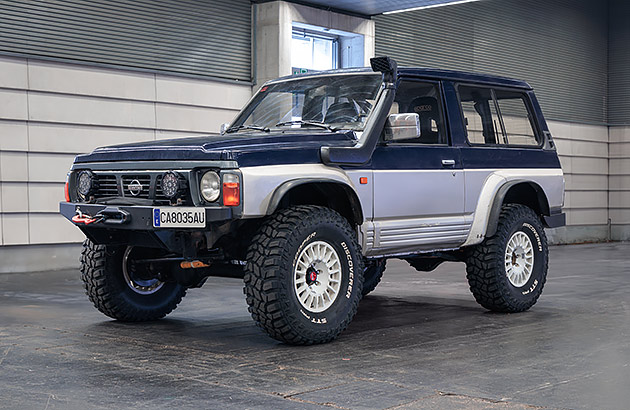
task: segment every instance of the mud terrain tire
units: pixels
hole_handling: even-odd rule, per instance
[[[363,258],[353,230],[348,221],[336,212],[328,208],[317,206],[295,206],[277,212],[265,221],[254,236],[248,249],[244,281],[244,290],[251,315],[256,323],[272,337],[288,344],[305,345],[329,342],[337,337],[349,324],[356,312],[362,294],[363,276]]]
[[[83,244],[80,262],[81,278],[84,283],[87,295],[97,309],[109,317],[126,322],[136,322],[156,320],[162,318],[175,309],[186,293],[186,288],[176,283],[164,282],[153,290],[140,293],[127,284],[123,270],[123,258],[128,248],[123,246],[114,246],[96,245],[87,238]]]
[[[474,247],[467,260],[467,277],[471,291],[479,304],[492,311],[513,313],[525,311],[535,304],[543,290],[548,268],[548,243],[542,224],[532,209],[520,204],[508,204],[503,206],[499,218],[496,234]]]

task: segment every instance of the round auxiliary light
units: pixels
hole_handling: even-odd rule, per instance
[[[220,194],[220,177],[216,172],[212,171],[207,171],[202,177],[200,183],[200,191],[203,199],[209,202],[214,202],[219,198]]]
[[[84,170],[79,173],[77,179],[77,192],[84,198],[91,194],[93,190],[95,184],[95,180],[94,176],[91,171]]]
[[[180,190],[181,186],[179,176],[174,172],[170,171],[163,174],[161,182],[161,188],[164,195],[168,198],[173,198],[177,195]]]

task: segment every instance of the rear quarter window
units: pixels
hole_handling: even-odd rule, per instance
[[[521,147],[526,146],[537,147],[540,143],[529,107],[526,93],[517,91],[460,85],[458,88],[468,140],[472,145],[499,145]]]

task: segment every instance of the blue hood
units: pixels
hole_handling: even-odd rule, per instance
[[[353,146],[356,142],[353,132],[347,130],[336,132],[306,130],[302,129],[297,132],[293,131],[284,133],[272,132],[245,132],[213,136],[206,136],[134,143],[98,148],[91,153],[77,156],[74,163],[125,161],[146,161],[225,160],[235,160],[241,166],[298,163],[321,163],[320,152],[321,146]]]

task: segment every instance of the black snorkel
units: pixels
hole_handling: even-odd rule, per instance
[[[370,59],[371,67],[375,72],[382,72],[384,87],[381,92],[376,104],[366,124],[361,138],[356,145],[349,147],[333,147],[325,146],[320,148],[320,153],[323,163],[327,164],[350,165],[361,165],[369,161],[376,146],[388,117],[388,114],[395,97],[397,82],[397,65],[396,61],[388,57],[376,57]]]

